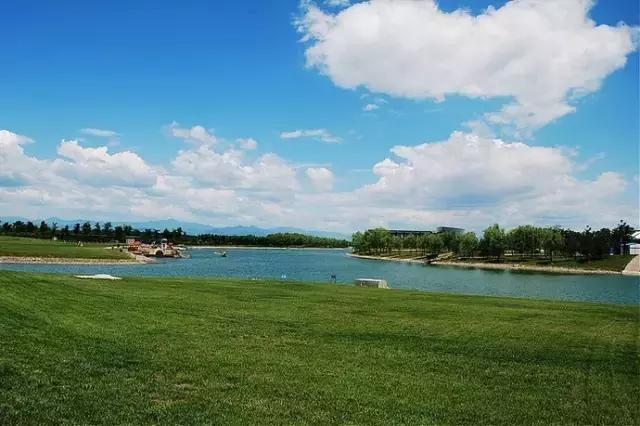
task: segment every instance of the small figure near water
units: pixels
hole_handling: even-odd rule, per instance
[[[330,284],[336,284],[337,280],[337,276],[336,273],[331,273],[330,280]]]

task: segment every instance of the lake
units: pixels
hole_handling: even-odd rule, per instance
[[[386,279],[392,288],[414,289],[435,292],[584,301],[632,304],[640,304],[640,290],[638,277],[615,275],[566,275],[528,272],[472,269],[359,259],[346,256],[346,250],[303,249],[276,250],[268,249],[227,249],[228,257],[224,258],[216,255],[211,248],[199,248],[188,251],[191,257],[187,259],[162,259],[157,264],[141,265],[48,265],[0,264],[0,269],[81,274],[105,273],[120,276],[210,276],[279,279],[284,276],[288,280],[328,282],[332,273],[336,273],[339,284],[352,284],[354,279],[362,277]]]

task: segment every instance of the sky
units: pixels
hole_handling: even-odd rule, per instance
[[[621,219],[639,227],[639,7],[637,1],[541,0],[375,0],[181,1],[112,1],[106,2],[25,0],[1,4],[0,49],[0,216],[130,221],[172,219],[214,225],[292,226],[310,229],[350,232],[376,226],[428,229],[450,225],[478,231],[495,222],[508,227],[526,223],[577,228],[613,226]]]

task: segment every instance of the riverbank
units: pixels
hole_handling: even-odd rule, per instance
[[[261,280],[122,277],[119,281],[82,280],[66,275],[0,271],[0,408],[0,424],[53,424],[61,422],[91,424],[198,424],[214,418],[228,424],[308,423],[393,424],[639,424],[638,392],[637,306],[632,306],[438,294],[401,290],[391,291],[341,286]]]
[[[364,259],[383,261],[387,261],[422,264],[426,265],[484,269],[493,270],[508,270],[538,272],[562,274],[584,274],[607,275],[640,275],[640,271],[634,270],[635,265],[640,265],[637,255],[623,271],[618,271],[602,269],[589,269],[585,268],[543,265],[522,264],[517,262],[511,263],[496,263],[452,261],[434,261],[428,262],[421,259],[409,259],[395,258],[347,253],[348,256]]]
[[[134,256],[124,259],[99,259],[77,258],[42,257],[26,256],[0,256],[0,263],[15,264],[36,264],[61,265],[65,264],[88,265],[112,265],[135,264],[140,264],[151,263],[151,260],[141,259],[143,256]]]
[[[249,249],[260,250],[330,250],[339,251],[346,250],[345,248],[325,247],[276,247],[254,246],[186,246],[189,250],[208,249],[216,249],[220,250],[231,249],[244,249],[251,250]]]

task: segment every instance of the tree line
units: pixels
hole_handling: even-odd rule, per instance
[[[245,235],[217,235],[213,234],[189,235],[180,227],[170,230],[145,229],[140,230],[127,225],[113,226],[111,222],[77,223],[71,226],[67,225],[60,227],[55,223],[49,224],[43,220],[39,225],[30,222],[17,221],[0,223],[0,234],[4,235],[48,239],[57,239],[65,241],[82,242],[117,243],[124,243],[127,237],[134,237],[145,243],[159,241],[164,238],[176,244],[199,245],[225,245],[277,247],[301,247],[342,248],[350,246],[350,242],[346,240],[313,236],[297,233],[276,233],[265,236]]]
[[[616,227],[594,230],[589,227],[579,231],[557,227],[539,227],[531,225],[518,226],[508,231],[496,224],[485,229],[480,238],[473,232],[458,233],[450,232],[411,234],[404,236],[393,235],[383,227],[353,234],[352,243],[355,252],[361,254],[370,254],[413,253],[420,256],[436,256],[442,253],[451,253],[462,258],[481,257],[499,260],[506,255],[523,259],[544,257],[553,260],[554,256],[569,258],[599,259],[611,254],[624,254],[628,243],[633,241],[632,236],[635,230],[623,220]]]

